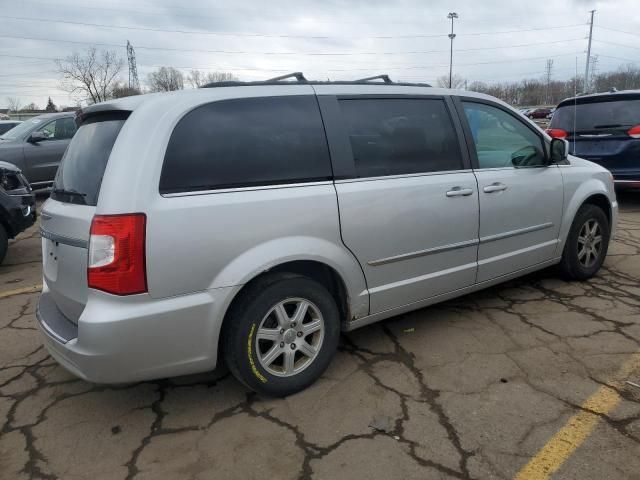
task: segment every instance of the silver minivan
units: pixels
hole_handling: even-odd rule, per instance
[[[568,154],[565,140],[552,139],[507,104],[486,95],[405,84],[294,82],[210,85],[206,88],[117,99],[85,108],[76,119],[79,127],[57,173],[51,198],[43,206],[41,224],[44,284],[37,315],[46,347],[54,358],[76,375],[97,383],[119,383],[209,371],[222,359],[238,379],[253,390],[277,397],[308,387],[326,369],[338,345],[339,333],[483,288],[557,263],[566,278],[581,280],[594,276],[602,264],[617,221],[617,204],[611,176],[604,168]]]

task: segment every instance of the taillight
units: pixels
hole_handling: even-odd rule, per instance
[[[139,213],[118,215],[97,215],[93,218],[90,231],[87,278],[89,287],[118,295],[127,295],[143,293],[147,292],[145,250],[146,215]]]
[[[637,125],[628,130],[628,135],[633,138],[640,138],[640,125]]]
[[[545,130],[547,134],[553,138],[558,138],[562,139],[567,137],[569,135],[568,134],[565,130],[559,129],[550,128]]]

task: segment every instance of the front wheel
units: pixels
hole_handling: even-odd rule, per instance
[[[290,395],[305,388],[314,382],[327,368],[337,348],[340,331],[340,315],[334,299],[322,285],[304,276],[282,273],[268,276],[249,286],[234,305],[225,322],[223,345],[226,363],[234,376],[248,387],[260,393],[278,397]]]
[[[585,204],[577,212],[568,235],[560,264],[560,268],[564,276],[571,280],[585,280],[595,275],[602,265],[607,254],[610,235],[610,226],[607,217],[601,208],[595,205]]]

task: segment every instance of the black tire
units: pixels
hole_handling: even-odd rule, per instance
[[[1,223],[0,226],[0,264],[2,263],[6,255],[8,248],[8,236],[6,231],[3,225]]]
[[[315,281],[303,276],[286,273],[277,273],[260,278],[247,288],[234,303],[225,321],[222,344],[225,361],[232,374],[242,383],[258,393],[276,397],[283,397],[297,392],[307,387],[320,377],[330,363],[337,348],[340,334],[340,315],[335,300],[325,287]],[[291,298],[304,299],[312,303],[321,314],[324,327],[321,344],[315,357],[306,364],[307,357],[298,357],[297,362],[303,361],[306,365],[303,370],[285,377],[273,374],[264,367],[259,360],[257,333],[265,317],[278,303]],[[276,358],[281,362],[284,370],[284,350],[283,355]],[[267,346],[280,346],[275,341]],[[292,344],[285,344],[285,350]],[[295,353],[294,358],[302,353]],[[274,318],[266,321],[274,322]]]
[[[590,204],[585,204],[580,207],[572,223],[563,252],[562,258],[559,266],[562,274],[566,279],[573,280],[585,280],[594,276],[598,271],[604,262],[608,249],[610,234],[610,227],[608,219],[606,215],[600,207]],[[581,249],[579,241],[580,233],[587,222],[592,222],[594,221],[598,223],[601,233],[601,246],[593,263],[589,265],[584,265],[579,259],[579,253]]]

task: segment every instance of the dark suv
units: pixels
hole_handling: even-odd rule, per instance
[[[571,154],[578,156],[599,164],[610,170],[614,176],[616,187],[640,187],[640,90],[631,90],[581,96],[564,100],[558,106],[547,131],[552,137],[563,138],[569,141]]]
[[[33,188],[38,189],[49,186],[53,182],[58,166],[67,147],[76,130],[76,125],[74,120],[75,112],[45,114],[35,117],[23,122],[0,136],[0,160],[14,164],[21,170]]]
[[[21,232],[35,223],[36,219],[36,206],[35,197],[28,182],[18,167],[12,164],[0,161],[0,263],[2,263],[7,251],[9,239],[15,237]]]

